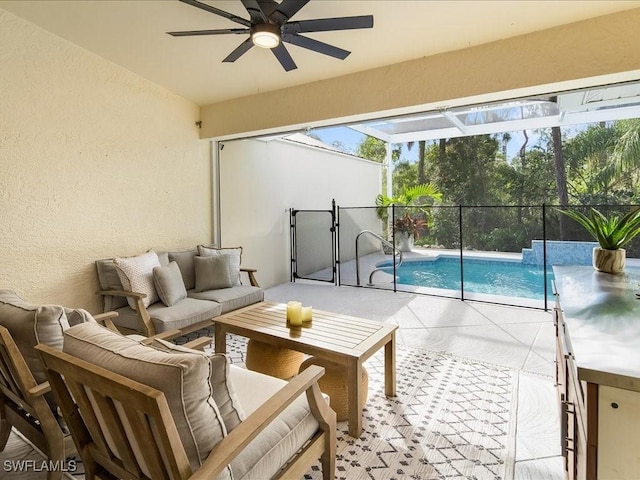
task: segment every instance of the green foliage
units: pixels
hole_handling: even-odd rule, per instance
[[[367,136],[356,148],[354,155],[367,159],[381,163],[385,163],[387,157],[386,142],[375,137]],[[397,161],[400,157],[401,149],[401,144],[393,144],[391,151],[391,157],[393,161]]]
[[[497,162],[499,147],[498,141],[489,135],[447,139],[443,155],[439,152],[434,157],[435,177],[432,181],[437,184],[442,192],[445,203],[453,204],[478,205],[495,204],[497,200],[495,192],[499,191],[500,187],[496,184],[495,169]]]
[[[416,163],[410,163],[407,161],[401,161],[394,167],[393,171],[392,188],[394,192],[402,191],[406,186],[417,185],[418,183],[418,171]]]
[[[621,217],[614,215],[607,217],[594,208],[591,208],[588,216],[576,210],[558,210],[562,213],[573,219],[585,228],[598,242],[603,249],[612,250],[622,248],[640,233],[640,209],[632,211]]]
[[[618,122],[618,124],[623,130],[619,140],[615,147],[614,154],[614,158],[616,161],[616,171],[623,174],[629,170],[637,170],[640,166],[640,119],[632,119]]]
[[[386,152],[386,143],[383,141],[373,137],[367,136],[357,147],[355,153],[357,156],[382,163],[386,160],[387,153]]]
[[[387,207],[393,204],[400,206],[410,206],[417,205],[418,200],[426,198],[436,201],[441,200],[442,194],[434,184],[430,183],[403,188],[400,194],[394,197],[389,197],[380,193],[376,198],[375,201],[378,217],[382,219],[387,215]]]

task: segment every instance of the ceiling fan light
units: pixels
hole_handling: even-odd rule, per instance
[[[271,24],[266,23],[262,24],[258,24],[251,27],[251,38],[254,45],[258,47],[272,49],[276,47],[280,44],[280,30],[278,26]]]

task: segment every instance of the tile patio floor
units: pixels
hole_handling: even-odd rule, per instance
[[[551,314],[545,311],[472,302],[363,288],[334,286],[309,282],[278,285],[265,291],[266,300],[284,302],[295,299],[315,308],[368,318],[373,320],[394,322],[400,326],[396,341],[408,346],[452,354],[484,362],[510,367],[519,371],[514,480],[560,480],[564,478],[560,448],[559,420],[553,383],[554,363],[554,335]],[[13,434],[7,448],[0,455],[0,479],[43,479],[47,476],[41,472],[18,473],[5,471],[5,460],[32,458],[41,461],[41,457]]]

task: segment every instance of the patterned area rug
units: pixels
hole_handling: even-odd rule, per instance
[[[384,394],[384,366],[382,353],[375,355],[365,365],[369,373],[369,398],[364,412],[363,433],[358,440],[349,436],[346,422],[339,422],[336,479],[420,479],[509,479],[513,470],[514,436],[511,423],[515,421],[515,391],[517,387],[517,372],[506,368],[496,367],[446,355],[397,346],[397,397],[387,398]],[[304,479],[321,479],[320,466],[316,465]]]
[[[517,372],[508,368],[485,364],[454,356],[415,349],[397,345],[397,397],[387,398],[384,394],[384,353],[380,351],[365,363],[369,376],[369,398],[364,411],[362,436],[357,440],[349,436],[347,422],[338,423],[338,433],[336,478],[347,480],[373,479],[456,480],[494,480],[512,478],[515,444],[515,424]],[[228,345],[228,352],[234,363],[243,364],[246,347],[246,338],[231,336]],[[303,478],[310,480],[322,479],[319,462]]]

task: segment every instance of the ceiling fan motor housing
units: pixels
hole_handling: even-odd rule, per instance
[[[253,44],[262,48],[275,48],[280,44],[281,38],[281,33],[280,26],[272,23],[258,23],[250,26],[250,34]]]

